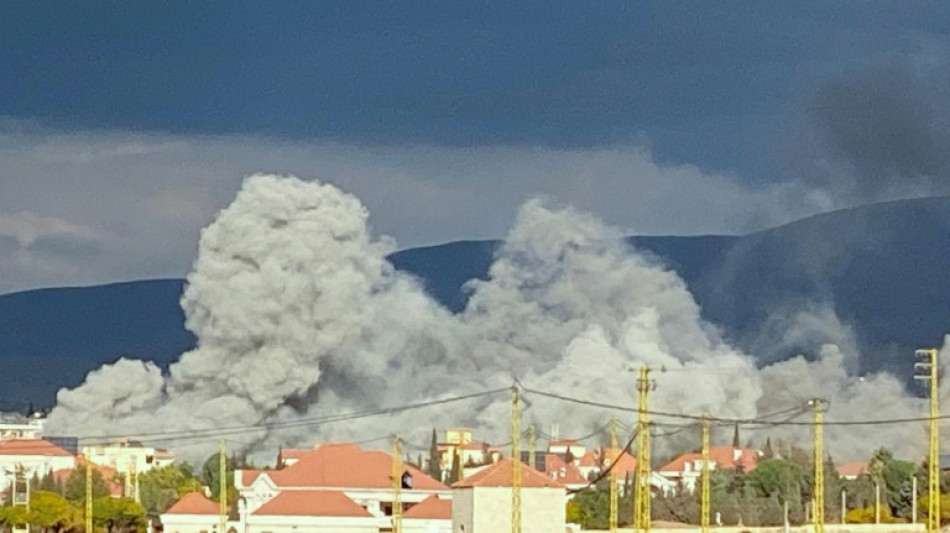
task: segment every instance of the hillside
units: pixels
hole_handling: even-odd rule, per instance
[[[637,248],[655,255],[685,278],[708,319],[721,326],[726,336],[764,361],[783,358],[800,346],[776,343],[765,332],[782,331],[795,311],[827,305],[855,329],[862,352],[861,371],[887,369],[908,378],[911,352],[916,346],[939,344],[950,326],[950,198],[936,198],[885,203],[830,213],[740,237],[710,236],[688,237],[633,237],[630,242]],[[165,366],[193,344],[194,338],[182,328],[183,315],[178,305],[182,280],[152,280],[84,288],[44,289],[0,296],[0,360],[4,365],[0,408],[33,402],[49,405],[57,388],[78,384],[89,370],[123,355],[152,359]],[[397,268],[419,277],[432,295],[455,312],[464,307],[466,297],[461,287],[469,279],[486,277],[497,241],[465,241],[401,251],[389,258]]]

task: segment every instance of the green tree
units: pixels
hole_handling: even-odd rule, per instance
[[[62,496],[58,494],[44,491],[38,491],[31,495],[30,508],[27,518],[29,524],[46,532],[59,532],[76,527],[81,521],[81,512]]]
[[[894,517],[905,518],[911,516],[913,501],[912,489],[913,479],[917,471],[917,465],[911,462],[895,459],[890,451],[882,448],[874,454],[868,468],[870,475],[882,484],[883,498]]]
[[[138,477],[141,502],[147,512],[155,514],[164,512],[176,501],[186,493],[201,490],[202,486],[201,482],[195,478],[189,466],[184,464],[174,464],[152,469],[142,474]]]
[[[711,508],[718,513],[724,525],[733,525],[739,522],[741,514],[740,499],[745,482],[743,476],[737,472],[720,470],[712,470],[710,477],[710,488]]]
[[[0,508],[0,526],[4,529],[9,530],[15,527],[27,524],[28,520],[28,513],[25,506],[5,506]]]
[[[801,485],[804,477],[801,467],[796,463],[780,459],[771,459],[759,463],[755,469],[746,476],[746,483],[754,492],[757,497],[767,498],[777,495],[779,503],[783,505],[787,501],[791,501],[795,488]]]
[[[35,486],[36,490],[48,492],[62,493],[62,488],[56,479],[52,471],[48,471],[41,479],[39,483]]]
[[[108,533],[129,533],[133,532],[140,533],[146,529],[146,512],[142,505],[129,498],[119,498],[105,497],[94,500],[93,517],[95,527],[104,529]]]
[[[211,492],[211,497],[214,501],[218,501],[220,492],[220,472],[219,453],[215,453],[207,459],[203,465],[199,479],[203,483],[208,486]],[[227,496],[229,502],[235,502],[237,495],[234,483],[234,460],[226,456],[225,461]]]
[[[772,447],[771,439],[772,438],[768,437],[762,451],[764,460],[767,460],[775,458],[775,454]]]
[[[656,494],[652,500],[653,518],[657,520],[695,524],[699,523],[700,505],[698,497],[698,491],[692,493],[681,484],[675,490],[668,494]]]
[[[430,442],[428,463],[427,464],[427,471],[428,475],[437,480],[442,482],[442,473],[440,464],[441,458],[438,448],[436,428],[433,428]]]
[[[70,475],[65,482],[63,490],[63,495],[69,501],[75,504],[81,503],[85,501],[86,482],[85,479],[85,468],[76,468]],[[92,469],[92,490],[94,499],[100,497],[110,495],[109,485],[97,469]]]
[[[451,470],[448,479],[448,484],[453,484],[461,479],[462,467],[458,451],[456,448],[453,453],[452,464]]]

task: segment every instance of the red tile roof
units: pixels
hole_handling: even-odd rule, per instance
[[[338,491],[311,490],[307,491],[283,491],[255,511],[253,515],[313,516],[348,517],[371,517],[370,513],[343,493]]]
[[[242,486],[247,487],[254,483],[259,476],[261,472],[260,470],[253,470],[247,469],[241,471],[241,480]]]
[[[117,478],[117,471],[111,467],[93,464],[93,468],[97,470],[108,485],[110,496],[115,497],[123,497],[123,484]],[[52,472],[53,478],[60,483],[64,483],[72,476],[76,469],[61,469]],[[85,461],[79,459],[78,464],[84,472]]]
[[[598,450],[588,450],[584,455],[579,458],[579,466],[584,467],[598,467],[599,465],[600,455]]]
[[[561,455],[555,454],[546,454],[544,458],[545,462],[545,471],[548,476],[566,485],[576,485],[587,484],[588,480],[583,476],[575,465],[567,463]]]
[[[436,495],[432,495],[421,502],[413,506],[406,511],[403,516],[408,519],[443,519],[452,520],[452,500],[448,499],[441,499]]]
[[[758,452],[748,448],[734,448],[730,446],[710,447],[709,454],[710,462],[716,465],[715,468],[720,470],[737,469],[742,472],[749,472],[755,469],[758,459]],[[657,471],[671,473],[684,472],[686,463],[702,460],[702,455],[698,453],[687,453],[679,456]],[[740,452],[737,460],[735,456],[736,451]]]
[[[635,474],[637,462],[635,458],[627,451],[614,448],[606,448],[603,453],[604,461],[604,467],[606,468],[616,460],[616,466],[611,470],[616,473],[617,477],[622,479],[629,474]]]
[[[182,497],[179,501],[172,505],[164,514],[207,515],[217,515],[220,511],[219,503],[212,501],[202,494],[198,492],[191,492]]]
[[[513,461],[509,459],[503,459],[497,463],[455,483],[453,487],[459,488],[482,487],[512,487],[513,473]],[[563,483],[551,479],[547,476],[526,465],[522,464],[521,472],[522,476],[522,486],[528,488],[553,487],[564,487]]]
[[[392,460],[390,454],[380,451],[361,450],[356,444],[325,444],[301,458],[297,463],[280,470],[264,472],[278,487],[327,487],[350,488],[391,488]],[[413,479],[413,488],[421,490],[448,490],[448,487],[411,465],[404,464],[404,471],[409,473]]]
[[[67,457],[72,455],[72,454],[48,441],[41,439],[10,439],[8,440],[0,440],[0,455],[22,455]]]
[[[842,477],[857,477],[867,473],[868,465],[867,463],[845,463],[836,468],[838,475]]]

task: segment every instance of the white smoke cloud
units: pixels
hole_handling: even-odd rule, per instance
[[[245,451],[270,453],[278,443],[301,445],[328,439],[363,439],[395,433],[421,443],[432,427],[470,425],[498,443],[507,440],[508,398],[503,395],[388,416],[318,426],[274,427],[279,424],[339,413],[448,397],[510,385],[516,377],[530,387],[622,406],[636,405],[635,370],[645,364],[658,369],[651,407],[662,411],[695,414],[707,409],[715,416],[747,418],[801,404],[816,395],[830,400],[829,420],[920,416],[920,401],[911,398],[892,375],[867,376],[860,382],[847,373],[841,351],[829,345],[813,364],[798,358],[757,371],[752,358],[725,343],[714,326],[702,320],[699,308],[683,281],[673,272],[628,248],[619,232],[572,208],[553,208],[535,199],[523,205],[485,281],[471,282],[472,299],[463,313],[454,316],[429,298],[414,279],[393,269],[385,259],[393,243],[371,236],[367,211],[358,199],[331,185],[261,174],[248,178],[232,204],[202,233],[197,259],[182,301],[188,327],[198,337],[198,347],[182,356],[164,378],[153,365],[123,360],[92,373],[80,388],[61,391],[47,425],[51,434],[105,435],[168,432],[255,425],[261,428],[232,438],[232,445]],[[875,428],[828,430],[829,449],[840,458],[860,457],[876,446],[889,445],[899,453],[917,453],[925,441],[912,430],[888,433]],[[529,395],[525,423],[559,424],[565,436],[589,431],[607,421],[608,412]],[[169,443],[187,458],[197,459],[213,448],[215,437],[196,440],[180,438]],[[775,435],[810,443],[809,428],[775,430]],[[686,431],[668,446],[695,447]]]

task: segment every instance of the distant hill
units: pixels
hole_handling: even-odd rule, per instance
[[[820,215],[746,236],[634,237],[630,242],[639,249],[653,254],[684,277],[709,320],[721,326],[728,338],[765,361],[780,359],[795,349],[795,345],[771,346],[759,332],[779,330],[785,325],[783,313],[825,302],[856,331],[862,352],[861,371],[887,369],[907,378],[911,370],[911,350],[921,345],[940,345],[950,322],[950,197],[884,203]],[[123,355],[152,359],[164,366],[193,345],[194,337],[183,329],[183,314],[178,304],[183,285],[182,280],[152,280],[83,288],[44,289],[0,296],[0,362],[5,366],[0,381],[0,408],[5,405],[50,404],[58,387],[77,385],[89,370]],[[390,257],[395,267],[421,278],[428,292],[454,312],[464,308],[466,296],[461,287],[469,279],[486,277],[498,241],[464,241],[397,252]]]
[[[0,296],[0,362],[4,370],[0,377],[0,410],[25,409],[31,402],[40,405],[51,404],[58,389],[63,386],[73,386],[81,382],[88,371],[122,356],[150,359],[165,366],[179,354],[195,345],[195,337],[183,327],[184,315],[178,303],[183,287],[183,279],[138,281],[90,287],[41,289]]]

